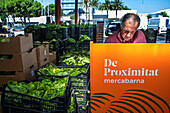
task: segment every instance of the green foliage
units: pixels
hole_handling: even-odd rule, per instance
[[[6,14],[7,16],[6,11],[6,7],[4,3],[5,2],[0,2],[0,13],[1,11],[0,15],[0,19],[3,20],[1,21],[5,23],[6,21]]]
[[[45,79],[41,81],[37,81],[28,83],[22,82],[12,81],[8,81],[8,83],[7,83],[9,86],[13,91],[28,95],[34,96],[34,97],[46,99],[48,100],[53,98],[57,96],[63,96],[65,88],[66,82],[67,84],[67,80],[68,78],[66,77],[64,78],[59,78],[55,81],[53,82],[49,79]],[[9,90],[7,87],[6,90]]]
[[[10,42],[10,39],[2,37],[0,37],[0,42]]]
[[[41,67],[38,71],[45,75],[49,75],[60,76],[70,75],[71,76],[76,76],[81,73],[85,72],[88,70],[85,68],[58,68],[53,65],[48,64],[46,67],[42,68]],[[37,74],[42,75],[40,73]],[[43,76],[42,77],[43,79]]]
[[[149,43],[156,43],[156,39],[157,33],[153,28],[151,28],[144,30],[145,29],[141,29],[141,30],[144,34],[146,38],[146,41]]]
[[[165,11],[163,12],[162,12],[158,15],[162,15],[164,17],[169,17],[167,13]]]
[[[72,15],[74,16],[70,16],[70,19],[73,20],[75,19],[75,14]]]
[[[55,4],[50,4],[45,7],[46,15],[48,15],[48,6],[49,8],[49,15],[55,15]]]
[[[35,2],[34,0],[33,5],[30,10],[30,17],[39,17],[41,14],[41,8],[42,6],[40,2],[36,1]]]
[[[26,17],[34,16],[35,17],[39,17],[41,12],[41,3],[33,0],[8,0],[8,1],[6,0],[5,3],[5,4],[1,2],[0,3],[0,12],[4,13],[2,14],[5,15],[12,15],[13,19],[15,17],[24,17],[24,21],[26,24]],[[3,20],[4,20],[5,16],[4,15]]]
[[[68,65],[85,65],[86,63],[90,63],[90,58],[87,56],[77,56],[79,57],[71,56],[73,57],[66,58],[63,60],[61,61],[64,62]]]
[[[4,60],[9,59],[12,57],[8,55],[0,55],[0,60]]]
[[[75,39],[73,38],[68,38],[68,42],[72,43],[76,43]]]
[[[85,40],[91,40],[90,37],[89,37],[86,35],[81,35],[79,41],[82,42]]]
[[[74,112],[74,101],[73,96],[71,96],[71,100],[68,110],[67,108],[67,113],[71,113]]]
[[[148,20],[149,19],[152,18],[152,15],[147,15]]]
[[[35,25],[30,25],[25,28],[26,33],[30,33],[34,31],[35,29]]]
[[[68,27],[75,27],[77,25],[75,24],[72,24],[68,25]]]
[[[123,9],[124,10],[130,10],[132,9],[128,8],[128,6],[124,6]]]

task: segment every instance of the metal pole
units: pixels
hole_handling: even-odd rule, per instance
[[[49,0],[48,1],[48,18],[49,16],[49,7],[50,3],[49,5]]]
[[[75,24],[79,23],[78,22],[77,20],[78,18],[78,0],[75,0]]]
[[[44,5],[43,3],[44,11],[44,16],[46,16],[45,7],[45,0],[44,1]]]
[[[80,22],[81,21],[80,16],[80,7],[79,9],[79,32],[78,39],[79,39],[81,35],[81,31]]]
[[[43,0],[41,2],[42,7],[41,8],[41,16],[43,16]]]
[[[56,24],[58,24],[59,26],[60,22],[60,0],[55,0],[55,20]]]

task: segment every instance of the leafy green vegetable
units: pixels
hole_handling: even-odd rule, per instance
[[[72,95],[71,100],[68,110],[67,108],[67,113],[72,113],[74,110],[74,100]]]
[[[85,40],[91,40],[90,37],[89,37],[86,35],[81,35],[79,41],[82,42]]]
[[[6,38],[0,37],[0,42],[10,42],[10,39]]]
[[[72,76],[76,76],[81,73],[85,72],[88,70],[85,68],[58,68],[53,65],[49,64],[47,64],[46,67],[42,68],[39,69],[38,72],[39,70],[38,74],[41,75],[41,73],[45,75],[53,75],[56,76],[54,75],[61,76],[69,75]],[[42,77],[44,77],[43,75]]]
[[[13,91],[28,95],[29,95],[40,98],[46,99],[48,100],[53,98],[57,96],[63,96],[68,77],[63,77],[65,78],[59,78],[55,81],[53,82],[49,79],[45,79],[41,81],[37,81],[28,83],[22,82],[12,81],[8,81],[8,83],[7,83],[9,86]],[[7,90],[9,90],[7,86],[6,89]]]
[[[90,57],[89,56],[78,56],[78,57],[72,56],[72,57],[66,58],[64,60],[61,61],[66,63],[67,65],[85,65],[86,63],[90,63]],[[71,55],[70,55],[71,56]]]
[[[75,39],[73,38],[68,38],[68,42],[72,43],[76,43]]]

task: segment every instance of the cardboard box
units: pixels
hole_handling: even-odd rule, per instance
[[[23,71],[28,68],[34,64],[37,64],[36,50],[34,47],[31,52],[27,52],[20,54],[13,54],[12,59],[10,59],[0,60],[0,71]]]
[[[0,42],[0,54],[17,54],[25,52],[32,48],[33,48],[33,44],[32,33],[28,33],[30,34],[27,34],[24,36],[11,37],[7,38],[11,41],[7,42]]]
[[[49,58],[50,57],[44,59],[44,60],[37,63],[38,64],[38,68],[50,62]]]
[[[50,62],[53,62],[51,63],[56,64],[56,52],[54,51],[50,52],[54,55],[49,55]]]
[[[37,61],[38,67],[42,67],[41,66],[46,64],[46,63],[50,62],[49,57],[49,45],[47,44],[43,44],[45,45],[38,46],[36,49],[37,57]]]
[[[41,62],[42,61],[43,61],[47,58],[49,57],[49,45],[47,44],[39,46],[38,46],[36,50],[37,54],[37,61]]]
[[[23,71],[15,71],[15,74],[13,75],[0,75],[0,86],[1,88],[3,83],[4,84],[8,82],[10,80],[16,81],[27,80],[34,80],[35,79],[34,70],[36,70],[38,68],[37,65],[38,64],[35,64],[31,66],[30,67]]]

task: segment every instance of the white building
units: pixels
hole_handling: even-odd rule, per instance
[[[161,12],[166,12],[169,17],[170,15],[170,9],[167,9],[158,11],[148,14],[149,15],[151,15],[153,17],[158,17]]]
[[[61,0],[61,7],[63,11],[63,14],[64,16],[69,15],[73,15],[74,14],[75,6],[75,0]],[[80,2],[78,2],[78,8],[80,8]],[[81,0],[77,0],[79,1]]]

